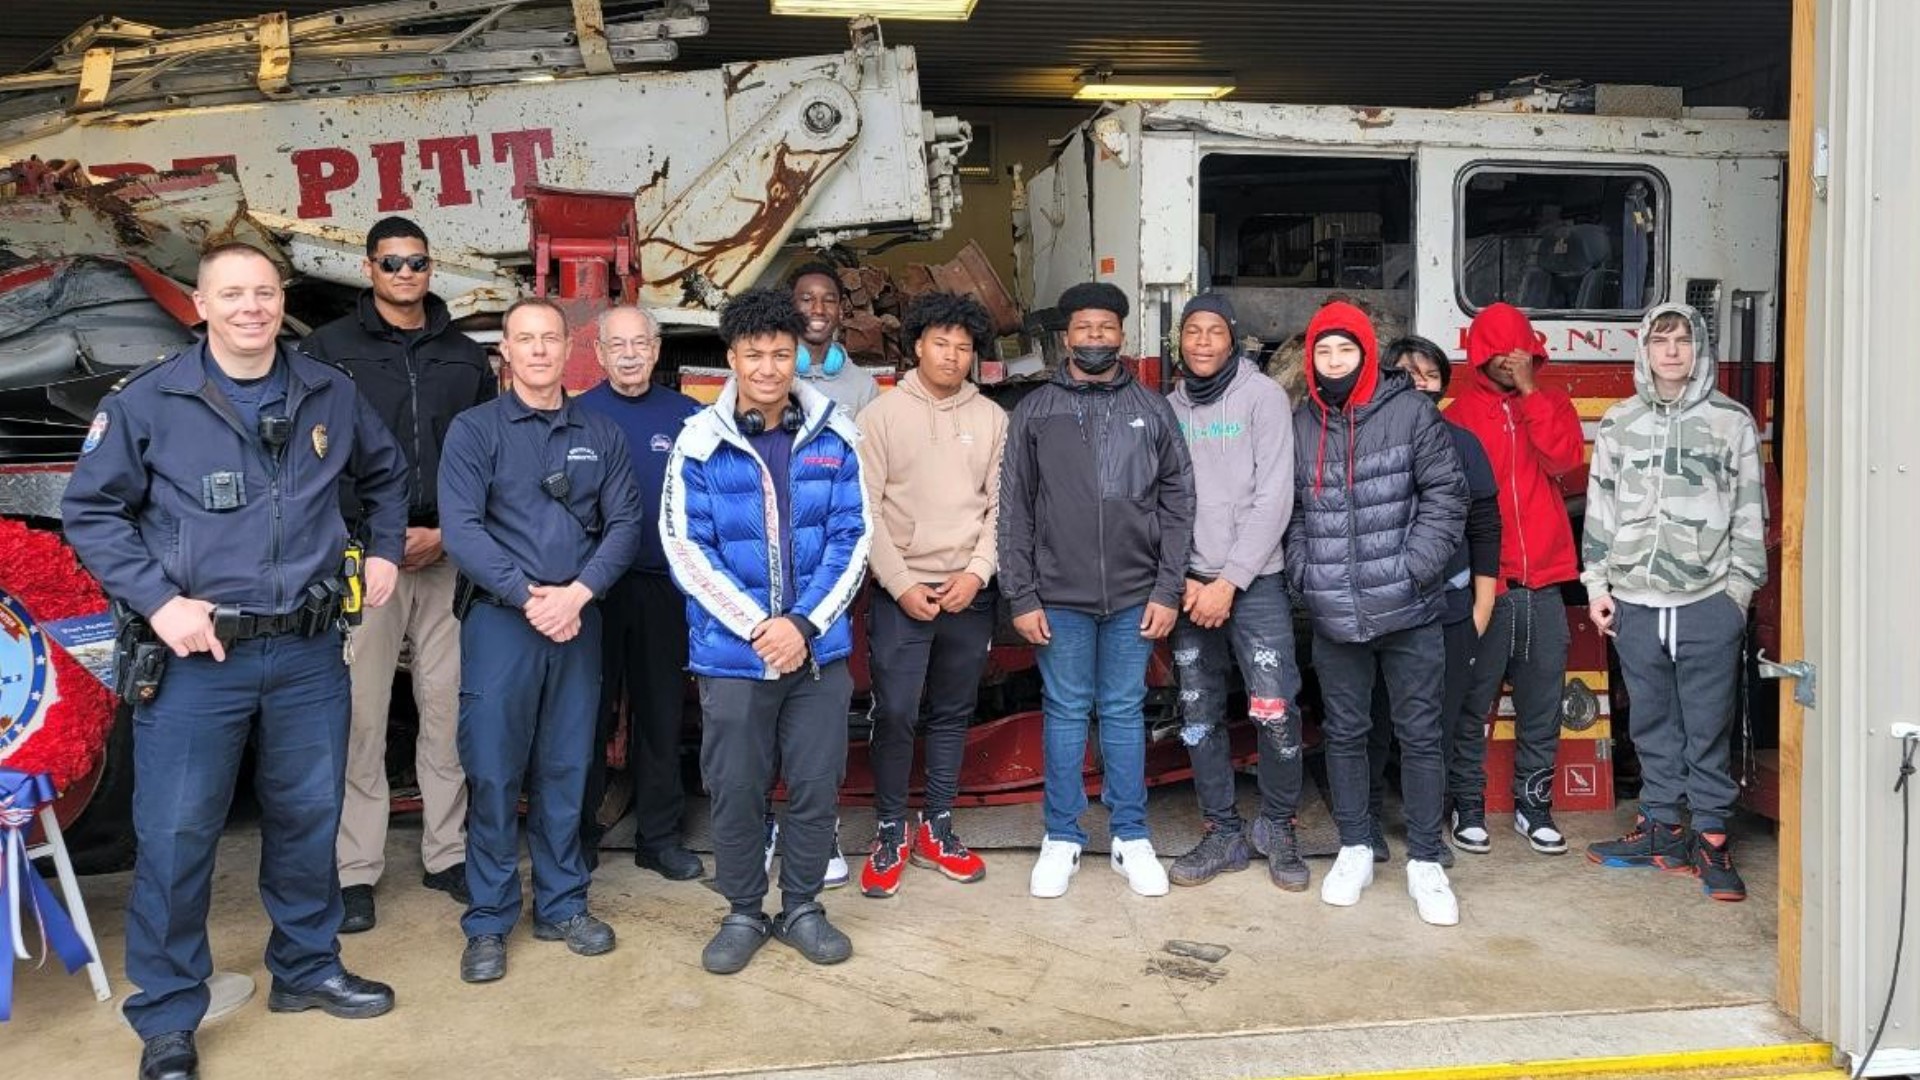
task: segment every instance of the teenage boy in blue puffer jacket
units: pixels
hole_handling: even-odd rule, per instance
[[[732,908],[703,954],[703,967],[717,975],[739,972],[771,935],[821,965],[844,961],[853,948],[816,901],[832,849],[838,790],[846,765],[851,633],[847,612],[864,581],[870,518],[854,445],[859,438],[853,418],[819,392],[794,380],[796,350],[805,324],[786,291],[756,288],[733,299],[720,315],[731,375],[715,404],[690,417],[676,441],[666,472],[659,531],[673,577],[688,597],[689,667],[698,678],[703,718],[701,770],[711,801],[716,887]],[[768,886],[762,814],[777,760],[787,786],[780,915],[770,921],[761,908]]]

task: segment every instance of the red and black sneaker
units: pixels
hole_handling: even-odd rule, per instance
[[[952,879],[966,883],[978,881],[985,876],[986,869],[983,860],[964,845],[953,833],[950,812],[944,811],[930,818],[922,814],[915,835],[911,857],[914,864],[936,869]]]
[[[1664,861],[1691,867],[1691,858],[1685,831],[1680,826],[1661,823],[1651,820],[1644,814],[1637,814],[1633,829],[1619,839],[1592,843],[1586,848],[1589,861],[1603,866],[1615,868],[1666,867]]]
[[[872,843],[870,854],[861,871],[861,890],[864,895],[874,898],[890,898],[898,889],[910,854],[904,820],[879,821],[876,835]]]

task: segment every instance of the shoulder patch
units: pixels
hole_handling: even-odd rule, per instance
[[[81,449],[82,454],[90,453],[100,445],[108,431],[110,424],[109,414],[103,410],[96,413],[91,423]]]

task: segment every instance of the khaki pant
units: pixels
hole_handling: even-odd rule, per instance
[[[422,863],[429,874],[465,861],[465,825],[468,797],[456,743],[460,673],[459,621],[451,614],[456,572],[450,561],[444,559],[428,568],[400,574],[392,596],[383,607],[369,608],[351,640],[352,718],[337,855],[341,886],[375,885],[383,871],[390,796],[386,765],[387,728],[392,685],[403,639],[412,641],[410,672],[420,722],[414,757],[423,806]]]

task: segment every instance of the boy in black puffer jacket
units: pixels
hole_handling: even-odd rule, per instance
[[[1384,674],[1402,755],[1402,775],[1409,840],[1408,888],[1423,920],[1439,926],[1458,923],[1458,905],[1440,865],[1443,780],[1440,752],[1440,695],[1444,658],[1441,627],[1447,563],[1462,537],[1469,497],[1459,461],[1440,415],[1400,371],[1380,371],[1374,329],[1364,312],[1339,301],[1321,308],[1308,327],[1307,398],[1294,413],[1296,494],[1285,542],[1287,573],[1308,611],[1313,633],[1313,662],[1321,685],[1328,773],[1342,850],[1322,886],[1322,900],[1338,906],[1353,906],[1373,877],[1367,753],[1371,695],[1377,674]]]

